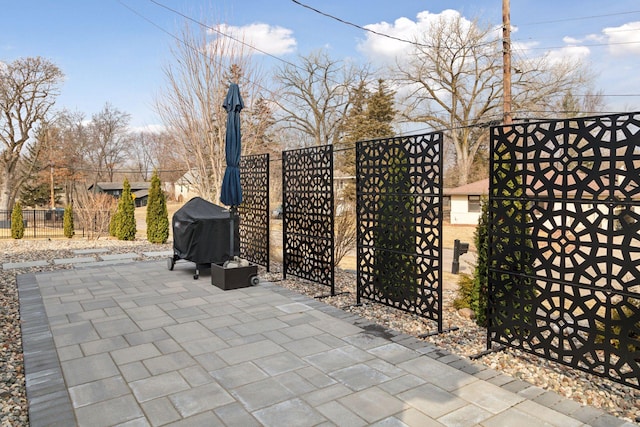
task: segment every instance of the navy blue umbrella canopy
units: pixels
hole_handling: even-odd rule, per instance
[[[231,83],[226,97],[223,106],[227,112],[227,124],[225,142],[226,169],[222,184],[220,200],[222,204],[229,206],[239,206],[242,202],[242,191],[240,179],[240,172],[239,168],[241,155],[241,140],[240,117],[240,111],[245,107],[240,93],[239,86],[235,83]]]

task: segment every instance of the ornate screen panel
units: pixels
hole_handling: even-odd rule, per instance
[[[269,226],[269,154],[259,154],[261,155],[243,156],[240,163],[240,175],[243,192],[243,203],[239,206],[240,222],[240,238],[241,242],[240,251],[241,257],[259,265],[265,266],[269,272],[269,237],[270,233]]]
[[[491,171],[489,211],[489,278],[488,345],[493,341],[525,350],[543,357],[635,387],[640,388],[640,231],[640,112],[596,117],[528,123],[491,128]]]
[[[423,135],[409,136],[358,142],[356,147],[357,203],[358,234],[357,239],[358,274],[357,283],[358,300],[365,298],[438,321],[438,330],[442,332],[442,286],[441,243],[442,225],[442,133],[431,133]]]
[[[289,274],[331,287],[331,294],[335,294],[334,283],[334,224],[333,169],[333,147],[329,145],[296,150],[284,151],[282,160],[283,174],[283,275]]]

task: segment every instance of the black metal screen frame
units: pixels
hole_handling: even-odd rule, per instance
[[[282,152],[283,231],[283,278],[288,274],[330,287],[331,295],[335,295],[334,272],[334,201],[333,178],[333,145],[326,145]]]
[[[240,224],[239,228],[240,234],[240,253],[241,257],[259,265],[265,266],[268,273],[270,269],[270,253],[269,238],[270,234],[269,219],[269,153],[241,157],[240,164],[240,177],[243,194],[243,203],[239,206]]]
[[[357,302],[364,298],[437,321],[438,332],[442,331],[442,131],[427,134],[361,141],[356,144],[357,242]]]
[[[636,388],[640,388],[640,113],[622,114],[518,124],[491,128],[491,172],[489,206],[489,240],[488,347],[494,342],[519,349]]]

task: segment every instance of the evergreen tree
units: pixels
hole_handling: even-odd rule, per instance
[[[351,106],[343,128],[344,135],[343,142],[352,143],[359,141],[393,136],[394,132],[392,124],[396,112],[394,108],[394,98],[395,92],[388,90],[384,81],[380,78],[376,91],[371,94],[363,82],[352,91]],[[347,173],[355,176],[355,151],[348,143],[348,148],[342,152],[342,168]]]
[[[123,190],[118,205],[117,222],[117,238],[120,240],[130,241],[135,239],[136,231],[135,206],[129,182],[126,177],[123,183]]]
[[[366,120],[366,102],[368,93],[365,82],[361,82],[360,85],[352,90],[351,101],[351,105],[343,126],[343,130],[344,136],[342,140],[347,146],[345,150],[337,151],[339,154],[338,164],[341,170],[348,175],[355,175],[355,150],[353,146],[357,141],[367,139],[367,133],[365,128]]]
[[[118,224],[118,220],[120,209],[120,203],[118,200],[118,203],[115,209],[111,214],[110,220],[109,223],[109,235],[113,237],[117,237]]]
[[[11,220],[11,234],[12,238],[17,239],[23,239],[24,235],[23,211],[20,202],[17,202],[14,206],[12,211]]]
[[[169,234],[169,222],[165,196],[161,188],[161,183],[156,170],[154,170],[151,181],[151,186],[149,192],[146,216],[147,232],[147,238],[150,243],[157,243],[162,244],[167,241]]]
[[[72,204],[69,204],[65,207],[63,219],[64,235],[68,238],[72,238],[74,234],[74,228],[73,211]]]
[[[488,273],[488,199],[483,199],[481,206],[481,213],[478,221],[478,225],[474,234],[474,242],[477,252],[476,264],[473,277],[473,287],[471,293],[471,300],[470,305],[476,316],[476,323],[481,326],[486,326],[487,318]]]
[[[394,131],[391,125],[394,119],[396,111],[394,107],[394,100],[395,92],[388,89],[383,79],[379,79],[377,89],[369,97],[367,103],[367,112],[366,110],[368,124],[367,135],[368,138],[380,138],[389,137],[394,135]]]

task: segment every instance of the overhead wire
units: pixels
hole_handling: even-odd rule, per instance
[[[543,21],[520,24],[517,26],[529,26],[549,24],[582,20],[593,19],[615,16],[636,14],[640,13],[640,10],[636,10],[634,11],[619,12],[615,13],[595,15],[579,17],[569,18],[563,18],[552,20]]]
[[[117,0],[121,5],[129,10],[133,13],[152,25],[181,44],[202,56],[215,62],[219,66],[224,67],[224,65],[213,56],[208,54],[202,50],[190,44],[178,36],[169,31],[129,6],[121,0]],[[248,81],[272,96],[277,95],[274,91],[255,81],[249,79]],[[204,24],[197,21],[194,21],[199,25],[210,28]],[[153,0],[150,0],[152,3],[159,3]],[[290,63],[294,66],[296,64]]]
[[[297,0],[290,0],[294,3],[302,7],[310,10],[316,13],[341,23],[378,36],[409,44],[420,47],[435,49],[447,49],[449,46],[441,46],[443,47],[421,43],[417,41],[408,40],[385,33],[380,32],[351,22],[308,5]],[[492,44],[496,42],[496,40],[492,40],[469,47],[471,48],[484,46]]]
[[[191,17],[156,0],[148,0],[152,3],[186,19],[196,24],[212,31],[222,36],[230,39],[251,49],[291,66],[298,68],[300,67],[298,65],[272,54],[244,41],[222,31],[217,28],[213,27]]]
[[[226,37],[251,49],[268,56],[290,66],[300,69],[302,68],[296,64],[262,50],[246,42],[217,29],[187,15],[156,0],[148,0],[152,3],[216,33],[221,36]],[[434,46],[426,45],[412,41],[395,37],[366,28],[311,7],[297,0],[291,0],[296,4],[303,7],[347,25],[384,37],[418,46],[433,48]],[[159,29],[187,47],[205,55],[202,51],[190,45],[180,38],[157,24],[126,4],[119,0],[122,5],[143,19]],[[618,14],[613,14],[579,18],[569,18],[561,20],[532,23],[523,25],[533,25],[571,20],[576,19],[583,19],[626,14],[625,12]],[[586,94],[573,96],[616,96],[627,97],[640,96],[631,94],[611,95],[597,95]],[[460,125],[462,126],[441,130],[448,131],[460,128],[480,126],[485,125]],[[255,82],[252,82],[272,95],[276,95],[273,91]],[[411,133],[423,130],[433,129],[429,127],[410,131]],[[495,43],[494,40],[477,46]],[[552,113],[552,111],[538,111],[538,113]],[[639,11],[627,12],[630,13],[640,13]],[[532,48],[535,49],[551,49],[549,48]],[[592,113],[590,112],[579,112],[582,113]],[[527,113],[527,110],[521,113]]]

